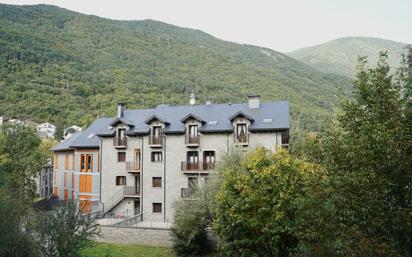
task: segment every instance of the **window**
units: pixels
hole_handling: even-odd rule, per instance
[[[161,187],[162,185],[162,181],[161,177],[153,177],[152,180],[152,186],[155,187]]]
[[[196,151],[188,151],[187,154],[187,169],[190,170],[197,170],[198,168],[198,161],[199,163],[198,152]]]
[[[198,178],[196,177],[189,177],[188,180],[188,188],[191,190],[193,190],[197,188],[198,184]]]
[[[124,176],[116,176],[116,184],[117,186],[122,185],[126,185],[126,177]]]
[[[188,133],[190,137],[197,137],[198,133],[198,126],[196,125],[189,125],[188,128]]]
[[[118,157],[117,155],[118,162],[125,162],[126,160],[126,153],[124,152],[119,152],[117,153]]]
[[[125,133],[126,129],[124,128],[119,128],[117,131],[117,137],[120,139],[125,139]]]
[[[203,153],[203,157],[204,169],[206,170],[214,168],[215,162],[215,151],[204,151]]]
[[[162,152],[152,152],[151,155],[151,161],[154,162],[162,162]]]
[[[152,136],[155,138],[160,137],[161,133],[161,126],[153,126],[152,129]]]
[[[81,154],[80,162],[80,166],[81,172],[92,172],[93,163],[93,159],[91,154]]]
[[[244,123],[240,123],[236,125],[236,137],[238,142],[243,143],[247,142],[247,124]]]
[[[160,203],[154,203],[152,204],[153,208],[153,213],[162,213],[162,204]]]

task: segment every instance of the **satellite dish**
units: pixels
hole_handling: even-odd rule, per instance
[[[190,105],[194,105],[196,103],[196,99],[194,94],[192,92],[190,96],[190,102],[189,100]]]

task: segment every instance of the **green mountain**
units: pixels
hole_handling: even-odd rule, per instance
[[[406,44],[388,40],[376,38],[360,37],[347,37],[337,39],[321,44],[297,50],[286,54],[292,57],[303,62],[320,71],[327,73],[332,73],[355,78],[357,61],[358,56],[367,56],[369,64],[376,64],[378,57],[378,53],[383,50],[387,50],[389,56],[388,61],[391,67],[396,69],[399,65],[402,51]]]
[[[295,127],[318,129],[323,119],[328,118],[338,103],[340,89],[347,91],[350,87],[350,81],[344,77],[322,73],[286,55],[269,49],[223,41],[201,31],[179,27],[151,20],[135,21],[119,21],[81,14],[53,6],[44,5],[18,6],[0,4],[0,111],[3,115],[40,122],[47,120],[60,124],[71,124],[86,125],[98,116],[114,115],[116,102],[124,101],[129,108],[153,107],[161,103],[176,104],[186,104],[192,90],[201,102],[212,96],[215,102],[244,102],[248,93],[260,93],[264,100],[289,100],[292,111],[292,121]]]

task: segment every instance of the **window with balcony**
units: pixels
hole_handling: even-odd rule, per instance
[[[124,128],[119,128],[118,130],[117,128],[116,137],[114,139],[114,146],[117,147],[125,147],[127,146],[126,129]]]
[[[149,140],[149,144],[154,145],[161,145],[162,143],[162,127],[160,126],[153,126],[151,129],[150,137]]]
[[[116,186],[125,185],[126,185],[126,177],[124,176],[116,176]]]
[[[154,162],[162,162],[162,152],[158,151],[154,152],[152,152],[151,155],[151,161]]]
[[[124,152],[118,152],[117,155],[117,161],[120,162],[125,162],[126,160],[126,153]]]
[[[161,177],[153,177],[152,180],[152,187],[161,187],[162,185],[162,181]]]
[[[239,123],[237,124],[236,125],[236,133],[235,135],[236,143],[246,143],[248,142],[247,125],[246,123]]]
[[[189,125],[188,128],[186,138],[186,143],[189,144],[199,144],[199,139],[198,129],[198,125]]]
[[[152,203],[153,213],[162,213],[162,203]]]
[[[215,151],[204,151],[203,154],[203,169],[205,170],[209,170],[214,168],[215,164]]]
[[[196,170],[198,169],[199,157],[198,151],[188,151],[187,154],[187,169],[190,170]]]

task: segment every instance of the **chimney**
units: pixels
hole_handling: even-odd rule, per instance
[[[260,95],[254,94],[253,95],[249,95],[248,98],[248,105],[249,109],[259,109],[260,107]]]
[[[119,118],[123,118],[124,114],[125,107],[124,103],[120,102],[119,101],[117,108],[117,117]]]
[[[206,103],[204,104],[208,105],[211,105],[213,102],[211,97],[209,97],[206,99]]]

